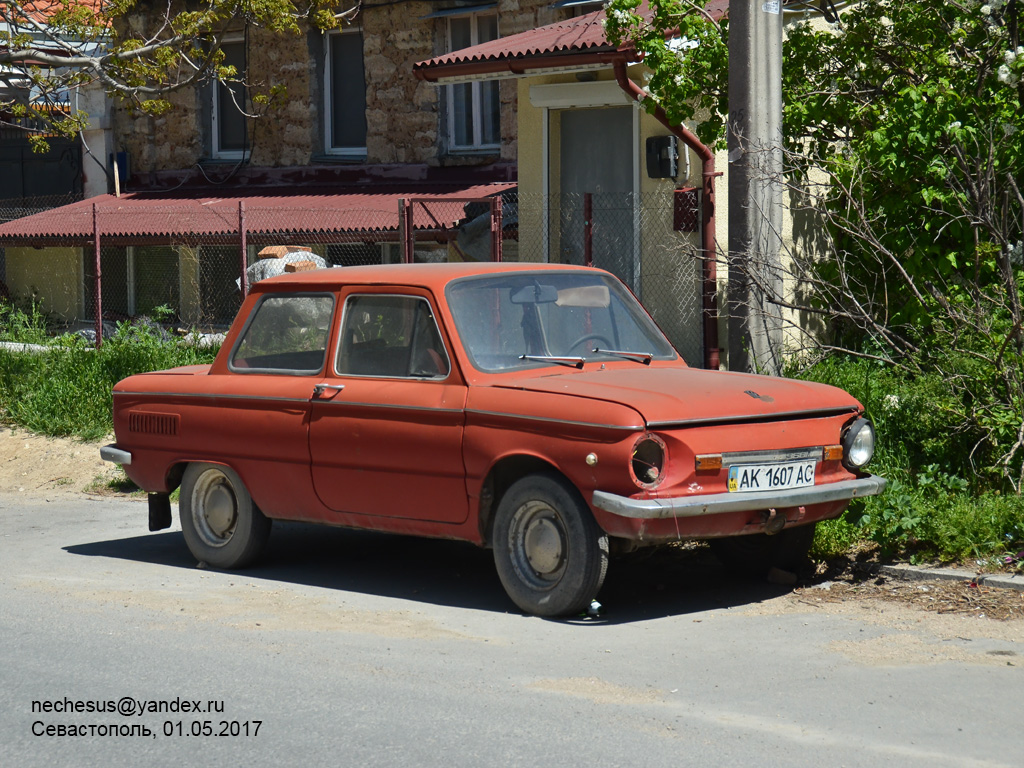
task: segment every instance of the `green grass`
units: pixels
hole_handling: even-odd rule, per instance
[[[12,424],[39,434],[97,440],[112,432],[112,387],[121,379],[140,372],[211,362],[217,350],[199,348],[184,338],[162,339],[149,328],[124,325],[97,350],[79,336],[67,335],[54,338],[47,335],[43,318],[8,308],[0,308],[0,340],[44,345],[47,350],[39,352],[14,351],[0,348],[0,422]]]

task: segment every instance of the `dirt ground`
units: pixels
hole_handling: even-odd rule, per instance
[[[43,437],[9,427],[0,427],[0,494],[26,494],[36,497],[54,498],[85,493],[109,493],[105,483],[122,475],[121,470],[115,465],[102,461],[99,453],[100,447],[111,440],[88,443],[68,439]]]
[[[910,582],[877,576],[877,563],[847,559],[819,566],[816,572],[802,573],[789,597],[794,601],[827,609],[831,604],[855,601],[871,601],[877,603],[897,603],[909,608],[940,614],[952,614],[999,621],[1024,621],[1024,592],[1010,589],[979,586],[967,575],[963,581]],[[88,443],[67,439],[43,437],[3,426],[0,430],[0,495],[18,494],[51,500],[78,495],[108,495],[120,493],[109,484],[124,475],[118,466],[100,460],[99,449],[110,440]]]

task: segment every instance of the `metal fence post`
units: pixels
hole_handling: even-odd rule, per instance
[[[92,203],[93,225],[94,265],[95,272],[94,297],[95,332],[95,348],[100,348],[102,344],[103,327],[102,320],[101,273],[101,254],[100,233],[98,221],[98,204]]]
[[[588,267],[593,267],[593,206],[592,193],[586,192],[584,195],[584,264]]]
[[[414,259],[414,248],[412,228],[411,206],[408,200],[401,197],[398,201],[399,229],[399,235],[402,251],[402,259],[404,263],[413,263]]]
[[[502,262],[503,232],[503,224],[502,201],[501,194],[494,196],[491,200],[491,223],[492,245],[491,249],[492,261],[497,262]]]
[[[249,288],[247,274],[247,236],[245,214],[244,200],[239,200],[238,208],[238,212],[240,240],[240,284],[243,302],[247,296]]]

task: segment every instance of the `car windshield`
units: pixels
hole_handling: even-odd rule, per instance
[[[447,290],[448,303],[464,346],[474,366],[483,371],[495,371],[597,360],[631,359],[640,364],[656,359],[675,359],[676,355],[670,344],[629,292],[615,279],[605,275],[585,272],[530,272],[468,278],[452,283]]]

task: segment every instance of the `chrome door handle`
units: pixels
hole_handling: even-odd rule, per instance
[[[339,392],[344,389],[344,385],[322,384],[318,384],[314,386],[313,393],[314,397],[321,397],[326,390],[332,390]]]

